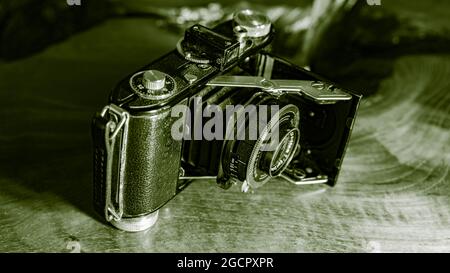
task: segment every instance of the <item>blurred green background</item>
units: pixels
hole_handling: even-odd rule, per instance
[[[251,7],[265,11],[273,17],[277,33],[273,48],[276,53],[300,65],[305,66],[356,92],[369,95],[376,91],[381,80],[391,74],[393,60],[402,55],[446,52],[450,51],[450,1],[434,0],[430,1],[382,0],[380,6],[371,6],[364,0],[329,1],[319,0],[323,4],[347,6],[326,10],[317,21],[311,11],[314,0],[256,1],[221,1],[191,0],[186,1],[136,0],[123,1],[115,0],[81,1],[81,6],[69,6],[66,0],[18,0],[14,1],[2,0],[0,4],[0,58],[7,62],[29,56],[65,39],[78,32],[85,30],[111,18],[124,17],[137,17],[156,18],[158,25],[170,32],[175,32],[181,36],[184,28],[196,22],[195,18],[204,14],[206,9],[214,2],[218,10],[225,16],[242,7]],[[193,21],[179,23],[182,14],[194,17]]]

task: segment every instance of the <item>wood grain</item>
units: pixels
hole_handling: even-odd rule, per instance
[[[141,19],[120,19],[109,21],[89,31],[77,35],[33,57],[16,62],[0,64],[0,139],[0,252],[67,252],[80,250],[84,252],[268,252],[337,252],[400,252],[404,251],[423,252],[450,251],[450,173],[450,55],[407,56],[396,60],[392,76],[382,82],[379,92],[363,100],[338,185],[334,188],[317,186],[296,187],[281,181],[273,181],[253,194],[242,194],[236,189],[225,191],[215,186],[213,181],[195,182],[160,211],[160,218],[154,228],[146,232],[132,234],[119,231],[101,222],[91,208],[91,185],[92,181],[90,125],[91,116],[105,104],[110,89],[124,75],[171,49],[178,38],[155,27],[153,21]]]

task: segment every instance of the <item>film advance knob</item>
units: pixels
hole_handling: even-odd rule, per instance
[[[235,23],[246,30],[246,36],[253,38],[263,37],[269,34],[271,27],[271,22],[269,18],[264,14],[260,12],[254,11],[249,9],[245,9],[235,13],[233,18]]]
[[[146,89],[153,90],[161,90],[165,85],[165,80],[166,76],[163,72],[156,70],[148,70],[143,73],[142,79],[142,83]]]

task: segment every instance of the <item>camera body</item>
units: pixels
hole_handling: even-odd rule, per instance
[[[225,189],[239,182],[244,192],[259,187],[274,177],[280,177],[294,184],[324,183],[333,186],[336,182],[354,121],[360,97],[336,87],[319,76],[268,53],[274,31],[267,16],[247,9],[235,14],[234,18],[211,29],[198,25],[189,28],[177,48],[122,80],[111,92],[108,105],[93,118],[92,133],[94,144],[94,208],[117,228],[128,231],[138,231],[147,229],[155,223],[159,209],[195,179],[215,178],[219,186]],[[214,117],[224,122],[214,124],[214,138],[204,136],[205,112],[213,106]],[[243,105],[231,114],[236,118],[227,119],[224,109],[231,105]],[[269,117],[259,126],[251,118],[260,114],[261,110]],[[244,133],[242,138],[237,137],[227,138],[229,132],[232,136]],[[253,128],[257,131],[253,138],[249,137]],[[239,117],[243,117],[243,123],[238,124]],[[262,149],[263,144],[267,144],[267,150]]]

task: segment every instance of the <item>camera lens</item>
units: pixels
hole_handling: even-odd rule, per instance
[[[296,147],[300,136],[298,128],[292,129],[287,129],[280,135],[281,141],[274,151],[263,152],[259,168],[270,175],[271,177],[275,177],[280,175],[288,165],[292,159],[296,151]]]
[[[245,139],[241,140],[230,140],[225,143],[222,155],[222,167],[224,172],[230,177],[236,180],[245,181],[253,188],[259,187],[267,182],[273,177],[279,176],[291,162],[295,154],[300,139],[299,122],[299,109],[294,105],[289,104],[283,107],[276,112],[271,114],[271,118],[260,132],[256,140]],[[236,128],[238,132],[247,131],[253,125],[249,122],[245,127]]]

